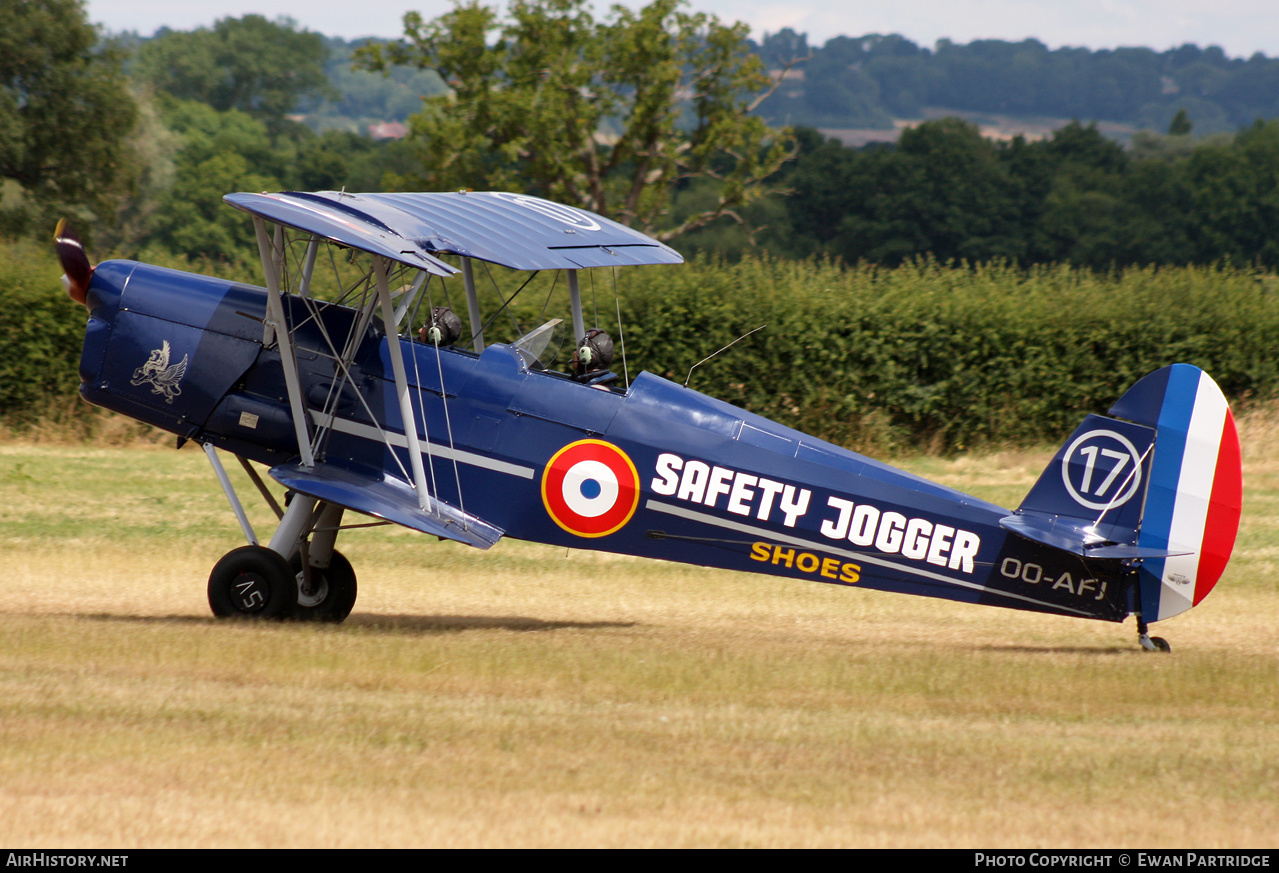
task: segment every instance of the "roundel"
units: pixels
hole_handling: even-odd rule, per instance
[[[640,493],[638,472],[628,456],[616,446],[600,440],[582,440],[570,444],[555,454],[547,464],[542,477],[541,493],[544,505],[552,520],[564,530],[581,537],[601,537],[615,532],[628,522],[637,508]]]

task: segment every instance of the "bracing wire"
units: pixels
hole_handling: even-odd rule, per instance
[[[410,350],[412,354],[415,386],[417,397],[418,417],[420,421],[424,446],[426,450],[426,459],[430,474],[432,497],[438,500],[439,490],[435,470],[434,460],[431,450],[429,431],[426,419],[426,402],[423,390],[418,356],[416,347],[410,339]],[[444,401],[442,372],[440,373],[441,393],[442,402]],[[394,341],[398,342],[399,338],[397,334]]]
[[[524,282],[481,327],[479,331],[471,336],[470,343],[473,343],[476,338],[484,333],[491,326],[493,322],[526,287],[539,275],[540,271],[535,271]],[[516,323],[516,330],[519,330],[518,324]]]
[[[1152,442],[1137,461],[1135,466],[1131,469],[1121,484],[1114,490],[1114,495],[1104,508],[1092,526],[1094,529],[1101,524],[1105,516],[1115,505],[1120,495],[1124,493],[1132,482],[1135,476],[1139,475],[1146,459],[1155,446]]]
[[[446,432],[449,444],[450,458],[453,468],[458,497],[459,508],[463,515],[463,529],[467,530],[467,517],[465,513],[465,506],[452,427],[447,393],[444,382],[444,373],[438,341],[430,343],[434,346],[441,398],[445,418]],[[433,309],[433,298],[430,302]],[[429,286],[426,293],[430,294]]]
[[[594,327],[598,329],[599,327],[599,323],[598,306],[596,297],[595,282],[594,283],[595,274],[592,269],[589,273],[591,284],[592,306],[594,314]]]
[[[427,273],[424,287],[414,303],[413,310],[408,319],[409,335],[411,340],[413,335],[412,327],[417,321],[418,315],[422,302],[430,297],[430,286],[432,277]],[[434,310],[432,306],[428,303],[428,313]]]
[[[524,332],[518,323],[513,311],[507,309],[507,305],[514,300],[516,296],[520,293],[539,272],[534,272],[499,310],[494,317],[504,310],[508,311],[508,315],[512,322],[517,337],[522,336]],[[500,298],[501,292],[497,282],[492,276],[487,262],[481,262],[486,275]]]
[[[544,323],[545,314],[558,283],[558,279],[560,275],[560,271],[556,271],[553,276],[553,281],[537,320],[537,325],[539,326]]]
[[[446,303],[449,309],[453,310],[453,305],[451,299],[451,294],[449,290],[448,283],[441,279],[441,286],[444,292]]]
[[[337,348],[325,322],[319,315],[320,302],[308,298],[304,303],[312,313],[318,329],[331,354],[331,358],[341,375],[340,383],[336,378],[331,384],[323,406],[324,415],[332,419],[336,409],[336,398],[347,385],[352,383],[349,364],[368,325],[369,318],[363,317],[371,307],[365,306],[360,316],[352,322],[341,352]],[[339,302],[344,301],[362,287],[363,291],[360,295],[364,304],[368,303],[368,283],[371,273],[367,272],[353,282],[350,288],[344,289],[338,269],[330,247],[330,259],[339,293]],[[395,452],[384,430],[379,426],[383,441],[405,480],[411,480],[411,476]],[[313,440],[313,449],[319,449],[326,443],[332,432],[331,426],[325,425],[322,419]],[[357,390],[354,395],[371,421],[378,421],[362,393]]]

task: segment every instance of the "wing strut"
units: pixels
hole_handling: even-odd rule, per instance
[[[214,446],[207,442],[201,444],[210,462],[246,538],[251,545],[258,545],[259,541],[248,519],[244,509],[217,454]]]
[[[473,272],[472,259],[464,256],[461,260],[464,285],[467,298],[468,311],[473,337],[473,348],[476,353],[483,353],[485,346],[482,316],[479,305]]]
[[[585,331],[581,300],[578,281],[578,271],[573,269],[566,270],[568,277],[568,284],[574,333],[572,339],[575,344],[585,335]]]
[[[396,323],[390,295],[388,277],[388,262],[386,258],[375,255],[373,259],[377,293],[380,300],[384,324],[387,328],[387,339],[395,383],[395,387],[400,409],[419,507],[426,512],[431,512],[430,495],[425,476],[415,414],[412,406],[401,346],[396,328]]]
[[[309,240],[306,251],[299,296],[307,298],[310,294],[310,286],[319,245],[319,237],[312,235]]]
[[[309,468],[315,465],[300,384],[296,360],[281,297],[280,266],[274,254],[274,247],[267,233],[264,219],[254,214],[253,221],[268,290],[268,329],[272,328],[281,353],[281,360],[302,465]]]

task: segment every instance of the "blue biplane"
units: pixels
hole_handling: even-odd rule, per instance
[[[123,260],[92,266],[73,233],[60,224],[57,239],[69,294],[89,310],[80,374],[83,398],[203,445],[248,541],[219,560],[209,578],[209,601],[215,615],[343,621],[356,602],[356,574],[335,546],[347,510],[483,549],[506,537],[801,579],[1118,622],[1134,614],[1142,647],[1168,649],[1147,627],[1197,605],[1221,576],[1232,550],[1241,508],[1240,452],[1231,412],[1216,383],[1194,366],[1175,364],[1141,379],[1104,416],[1089,415],[1061,448],[1018,509],[1012,511],[914,476],[647,373],[621,385],[611,366],[612,338],[584,322],[579,270],[683,262],[679,254],[656,240],[595,214],[529,196],[495,192],[368,194],[289,192],[227,195],[226,202],[252,216],[265,275],[265,289]],[[506,343],[486,343],[475,264],[565,273],[575,351],[561,373],[547,360],[559,318]],[[217,452],[234,454],[280,519],[268,543],[258,541]],[[281,508],[249,462],[264,464],[289,495]],[[444,302],[465,298],[469,330]]]

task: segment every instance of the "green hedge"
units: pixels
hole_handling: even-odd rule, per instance
[[[1254,272],[1214,268],[1146,268],[1107,276],[1067,267],[943,266],[927,260],[895,269],[748,258],[732,265],[707,261],[618,271],[628,364],[632,375],[643,367],[682,384],[691,366],[761,323],[768,327],[696,369],[690,386],[833,442],[866,449],[919,448],[944,451],[991,443],[1060,441],[1087,412],[1103,412],[1128,386],[1150,371],[1174,362],[1194,363],[1212,374],[1233,402],[1269,400],[1279,387],[1279,279]],[[43,246],[0,246],[0,416],[15,425],[49,415],[50,406],[74,394],[84,314],[60,289],[56,261]],[[612,279],[597,270],[582,289],[597,292],[602,324],[612,323]],[[531,289],[520,320],[535,324],[546,297]]]
[[[842,445],[952,450],[979,444],[1060,441],[1087,412],[1102,412],[1140,376],[1173,362],[1194,363],[1209,372],[1233,401],[1271,398],[1279,385],[1279,285],[1275,278],[1240,270],[1211,268],[1134,269],[1108,276],[1062,266],[1022,270],[1000,265],[947,267],[926,260],[894,269],[758,259],[733,264],[695,263],[681,268],[632,271],[623,291],[628,358],[682,384],[690,366],[761,323],[769,326],[696,370],[690,386]]]
[[[86,317],[85,310],[65,295],[60,283],[61,272],[50,246],[21,243],[0,246],[0,418],[10,425],[22,425],[41,418],[62,418],[78,385],[78,364]]]

